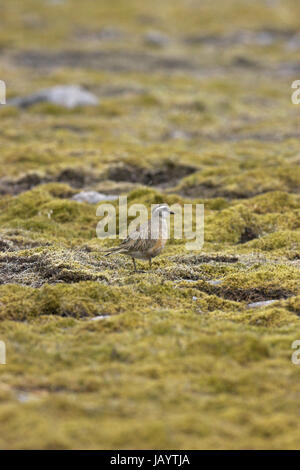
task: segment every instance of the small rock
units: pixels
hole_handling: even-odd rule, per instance
[[[28,393],[24,392],[19,392],[17,396],[18,401],[21,403],[25,403],[29,401],[29,397]]]
[[[246,306],[249,308],[253,308],[262,307],[270,305],[275,302],[277,301],[275,300],[268,300],[266,301],[262,301],[251,303]]]
[[[171,130],[168,134],[168,136],[170,139],[179,140],[188,140],[192,137],[187,133],[179,129],[173,129],[175,130]]]
[[[94,106],[99,104],[99,99],[93,94],[81,87],[76,85],[62,85],[42,90],[29,96],[16,98],[9,100],[8,104],[24,108],[29,107],[37,103],[47,102],[62,106],[70,109],[79,106],[84,106],[89,105]]]
[[[72,199],[78,202],[85,202],[91,204],[96,204],[103,201],[111,201],[115,200],[119,197],[115,195],[107,195],[94,191],[81,191],[81,192],[73,196]]]
[[[102,320],[110,317],[108,316],[110,315],[98,315],[100,316],[96,316],[90,319],[93,321],[97,321]]]
[[[145,42],[149,45],[158,47],[162,47],[166,46],[169,42],[169,38],[165,35],[157,31],[149,31],[144,37]]]
[[[206,282],[209,284],[212,285],[218,285],[222,283],[222,280],[210,280]]]

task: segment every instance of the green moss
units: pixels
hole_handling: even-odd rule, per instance
[[[255,240],[249,243],[249,247],[254,249],[258,248],[264,251],[271,251],[276,250],[280,251],[283,255],[286,254],[289,256],[294,253],[296,256],[299,252],[300,246],[300,232],[295,232],[287,230],[283,231],[277,231],[274,233],[269,234],[263,237],[258,240]]]
[[[65,238],[84,238],[93,236],[95,228],[97,224],[96,209],[92,206],[65,199],[61,199],[53,198],[50,194],[61,197],[68,190],[67,186],[50,184],[26,192],[16,197],[0,201],[0,205],[3,211],[0,219],[2,223],[2,227],[7,227],[27,230],[37,234],[47,235],[50,239],[62,236]],[[75,224],[78,229],[73,229]]]
[[[254,311],[250,311],[246,314],[239,314],[234,317],[234,321],[248,323],[253,326],[270,328],[274,327],[276,328],[289,325],[295,321],[295,317],[284,309],[276,307],[270,307],[266,308],[261,308]]]
[[[223,196],[233,198],[245,198],[270,191],[289,191],[293,192],[297,190],[299,184],[300,174],[299,165],[287,166],[284,162],[275,168],[268,165],[259,168],[251,169],[245,169],[238,165],[230,163],[227,167],[221,166],[211,169],[207,169],[185,178],[177,188],[181,193],[195,197],[214,197]]]

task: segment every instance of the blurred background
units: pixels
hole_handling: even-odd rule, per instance
[[[300,42],[299,21],[300,5],[296,0],[257,0],[199,1],[194,0],[154,1],[148,5],[134,0],[109,2],[88,0],[83,3],[72,0],[12,0],[1,2],[1,18],[0,45],[1,49],[0,78],[6,82],[8,99],[18,98],[10,103],[21,105],[15,109],[1,107],[2,137],[1,176],[16,175],[23,171],[38,171],[40,179],[47,173],[50,178],[71,181],[62,172],[69,167],[82,169],[84,153],[84,174],[91,170],[101,173],[107,162],[129,162],[152,165],[165,159],[199,165],[204,169],[211,170],[210,177],[199,177],[200,190],[187,187],[182,192],[190,196],[227,195],[248,196],[271,189],[292,188],[295,184],[290,165],[295,163],[294,159],[279,161],[282,155],[298,149],[299,109],[291,104],[291,83],[300,73],[299,52]],[[62,91],[57,102],[30,96],[55,85],[74,85],[82,87],[92,93],[93,106],[86,106],[79,112],[66,109]],[[239,181],[222,181],[222,171],[211,168],[228,162],[231,168],[228,177],[235,173]],[[271,167],[269,178],[264,174],[247,172],[253,165],[257,168]],[[110,179],[135,182],[136,176],[113,174]],[[75,90],[74,105],[81,104]],[[272,167],[281,164],[281,172]],[[29,96],[29,101],[17,101]],[[249,155],[258,162],[252,164]],[[218,182],[218,190],[211,189]],[[242,177],[240,168],[246,171]]]

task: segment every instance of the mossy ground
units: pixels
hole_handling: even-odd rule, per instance
[[[213,448],[299,448],[299,419],[300,367],[291,363],[292,342],[299,338],[300,292],[300,108],[291,104],[291,82],[299,77],[299,2],[224,1],[206,2],[170,0],[146,3],[130,0],[47,3],[36,0],[11,0],[1,6],[0,46],[2,53],[0,79],[6,80],[8,97],[20,96],[55,84],[82,84],[101,98],[98,107],[69,110],[43,103],[24,110],[1,105],[0,203],[0,337],[7,345],[7,365],[0,365],[0,448]],[[81,189],[128,195],[128,203],[205,203],[205,242],[202,252],[187,252],[184,240],[170,240],[164,254],[154,260],[152,271],[133,274],[130,260],[121,256],[103,257],[101,249],[113,243],[96,238],[96,207],[70,199]],[[157,29],[169,38],[163,45],[150,44],[144,34]],[[275,300],[266,306],[249,307],[250,303]]]

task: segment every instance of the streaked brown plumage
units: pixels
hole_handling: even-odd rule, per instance
[[[123,254],[131,257],[133,262],[135,271],[137,271],[136,266],[135,259],[148,260],[151,268],[151,261],[155,256],[159,255],[165,246],[168,238],[168,227],[166,219],[167,215],[173,212],[165,205],[160,205],[153,210],[151,219],[150,219],[136,230],[130,233],[126,239],[117,247],[105,251],[109,251],[105,256],[115,253]]]

